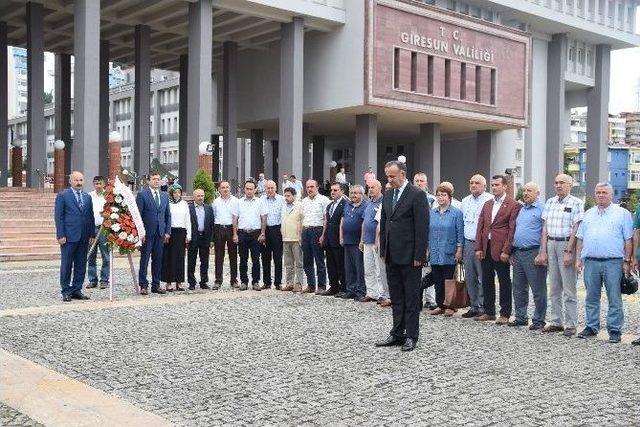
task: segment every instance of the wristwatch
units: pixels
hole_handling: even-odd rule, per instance
[[[566,250],[565,248],[564,253],[572,254],[572,251],[567,249]]]
[[[625,263],[630,263],[631,261],[631,259],[629,258],[624,258],[623,261]]]

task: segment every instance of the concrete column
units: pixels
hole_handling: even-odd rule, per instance
[[[546,177],[545,182],[541,183],[546,197],[555,194],[553,182],[556,175],[563,171],[564,159],[565,126],[564,122],[565,112],[565,75],[567,56],[567,34],[555,34],[548,46],[547,73],[547,118],[546,123],[547,127],[546,138]]]
[[[223,47],[223,148],[223,179],[229,180],[232,185],[232,189],[235,189],[240,175],[237,142],[237,90],[236,86],[237,64],[237,44],[234,42],[224,42]]]
[[[313,137],[311,133],[311,125],[308,123],[303,123],[302,136],[302,161],[303,167],[301,180],[305,181],[312,177],[311,153],[310,151]]]
[[[181,181],[189,193],[192,191],[192,181],[198,166],[199,145],[201,141],[210,141],[211,135],[211,103],[212,85],[211,81],[212,69],[212,0],[200,0],[189,4],[189,33],[188,56],[188,96],[187,113],[188,127],[186,149],[184,160],[186,164],[186,176],[180,176]]]
[[[377,116],[374,114],[361,114],[356,116],[355,147],[354,160],[353,183],[364,185],[363,176],[369,166],[373,167],[375,172],[377,172]]]
[[[74,138],[71,168],[83,171],[86,178],[90,179],[98,173],[99,167],[99,155],[98,150],[100,113],[99,115],[99,97],[100,3],[93,0],[75,0],[74,5]]]
[[[179,177],[187,176],[187,165],[186,161],[187,151],[187,144],[188,124],[187,115],[188,93],[188,55],[180,55],[180,73],[179,82],[180,86],[179,95],[179,158],[178,173]],[[157,127],[157,139],[160,140],[160,134],[159,127]]]
[[[420,124],[419,139],[415,148],[416,167],[416,171],[420,171],[427,174],[428,184],[431,191],[440,183],[441,177],[441,140],[440,125],[436,123],[424,123]]]
[[[69,177],[71,170],[73,143],[71,135],[71,55],[67,54],[56,54],[55,59],[55,117],[55,139],[64,141],[65,145],[64,154],[65,158],[64,165],[64,171],[65,177]]]
[[[22,187],[23,181],[22,175],[23,169],[23,146],[17,147],[12,147],[11,154],[12,183],[12,187]]]
[[[277,176],[277,170],[275,170],[273,158],[273,144],[271,140],[264,140],[263,144],[264,160],[264,164],[265,174],[272,175],[278,184],[279,188],[282,181],[281,176]]]
[[[532,37],[531,52],[532,58],[529,79],[529,107],[530,121],[529,126],[525,129],[524,144],[524,182],[534,181],[541,187],[542,198],[547,198],[554,193],[545,193],[547,184],[546,167],[547,125],[547,75],[548,41]]]
[[[491,162],[492,156],[491,154],[492,148],[495,144],[495,132],[491,130],[483,130],[477,132],[477,152],[476,171],[487,179],[487,184],[493,174]]]
[[[278,174],[287,173],[302,177],[303,170],[301,162],[303,147],[302,141],[303,111],[303,77],[304,39],[304,19],[295,17],[290,23],[281,24],[280,90],[279,144],[278,163]]]
[[[150,130],[150,73],[151,69],[150,62],[150,27],[143,25],[136,25],[134,33],[135,43],[135,70],[134,133],[133,149],[134,153],[134,170],[141,176],[148,175],[150,166],[150,140],[149,136]]]
[[[60,149],[54,148],[54,193],[57,193],[65,189],[67,180],[64,171],[65,167],[64,163],[65,159],[65,148]]]
[[[27,139],[27,162],[26,183],[27,187],[36,188],[42,184],[42,179],[37,172],[46,173],[47,169],[44,112],[44,45],[43,22],[43,4],[28,2],[27,7],[27,58],[28,78]],[[6,54],[6,49],[2,54]]]
[[[99,175],[107,178],[109,171],[109,81],[109,68],[110,44],[108,40],[100,40],[100,79],[99,112],[100,116],[99,133],[100,134],[98,147],[99,155],[99,168],[98,166]],[[94,177],[88,177],[89,180]]]
[[[8,131],[8,82],[7,45],[7,26],[5,22],[0,22],[0,50],[3,54],[0,57],[0,187],[6,187],[8,182],[8,143],[7,139]]]
[[[313,136],[312,168],[312,176],[321,186],[324,181],[324,161],[325,141],[325,137],[322,135]],[[375,171],[376,169],[376,165],[373,165]]]
[[[263,142],[264,140],[263,136],[264,134],[262,129],[251,129],[251,158],[250,162],[251,166],[250,173],[252,177],[257,177],[259,173],[263,172],[269,178],[274,179],[274,177],[269,176],[272,174],[265,172],[264,161]],[[277,182],[277,178],[275,181]]]
[[[160,90],[156,90],[154,93],[154,110],[153,115],[154,137],[154,156],[160,163],[161,159],[161,154],[160,131],[161,127],[160,126],[161,121]],[[182,86],[180,86],[180,90],[182,90]],[[179,123],[179,128],[181,125]]]
[[[116,176],[120,174],[121,168],[121,151],[122,145],[121,141],[111,141],[108,148],[109,150],[109,164],[108,179],[113,180]]]
[[[608,112],[610,81],[610,55],[611,47],[607,45],[596,45],[595,78],[594,87],[587,90],[587,142],[586,151],[587,155],[586,176],[586,195],[593,195],[596,183],[606,182],[608,178],[609,166],[607,162],[608,140]]]

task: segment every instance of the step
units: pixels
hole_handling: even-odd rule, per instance
[[[2,221],[0,221],[0,230],[9,230],[13,228],[22,230],[27,229],[32,227],[41,228],[51,228],[55,230],[55,222],[53,216],[49,218],[6,218],[2,215]]]
[[[30,208],[0,208],[0,219],[11,219],[15,218],[28,219],[38,219],[47,220],[45,219],[53,220],[54,213],[54,209],[50,207],[41,208],[34,207]]]
[[[16,187],[0,187],[0,193],[16,193],[14,192],[23,193],[21,192],[28,193],[32,193],[43,192],[43,190],[41,189],[36,188]],[[47,188],[45,189],[44,190],[44,194],[50,194],[54,193],[52,188]]]
[[[16,205],[27,207],[34,206],[55,206],[55,199],[51,198],[42,197],[22,198],[11,197],[11,198],[0,198],[0,209],[7,207],[13,207]]]
[[[41,252],[25,254],[23,253],[18,253],[0,254],[0,262],[22,261],[45,260],[55,260],[60,258],[60,251]]]
[[[33,236],[35,235],[15,236],[9,238],[0,236],[0,248],[7,247],[21,247],[39,245],[57,245],[57,241],[54,234],[44,236],[42,235]]]
[[[28,254],[44,252],[52,252],[57,250],[60,251],[60,246],[56,244],[47,244],[49,245],[44,245],[18,246],[12,245],[8,246],[4,246],[4,245],[0,247],[0,255],[16,253]]]

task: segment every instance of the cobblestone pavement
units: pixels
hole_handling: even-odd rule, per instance
[[[389,310],[378,306],[309,295],[295,295],[270,291],[253,298],[224,299],[29,316],[0,317],[0,347],[120,397],[182,425],[399,425],[403,424],[536,425],[636,425],[640,417],[636,391],[640,378],[637,347],[571,339],[455,318],[448,319],[421,314],[421,337],[416,351],[405,355],[396,349],[375,349],[372,342],[385,337],[391,322]],[[56,272],[2,274],[0,300],[13,293],[22,294],[32,275],[38,275],[37,284],[48,290],[31,302],[38,304],[58,304]],[[628,303],[629,317],[638,316],[638,303]],[[127,270],[117,271],[126,278]],[[20,302],[14,296],[13,307]]]
[[[27,416],[10,407],[7,406],[0,402],[0,426],[13,427],[39,427],[43,425],[33,420]]]

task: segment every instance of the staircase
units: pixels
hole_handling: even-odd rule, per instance
[[[49,189],[44,192],[32,189],[8,187],[0,188],[0,262],[36,260],[47,260],[60,259],[60,248],[55,237],[54,210],[55,194]]]

